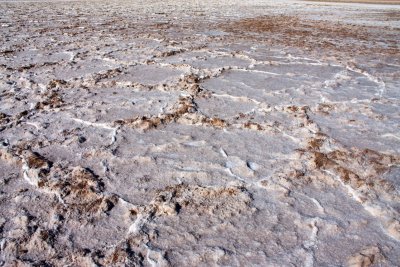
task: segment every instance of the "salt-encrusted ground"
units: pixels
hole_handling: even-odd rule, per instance
[[[288,1],[236,1],[152,1],[0,2],[0,266],[355,266],[400,266],[400,261],[400,7],[396,6],[329,4]]]

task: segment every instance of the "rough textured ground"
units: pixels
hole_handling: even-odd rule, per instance
[[[222,3],[215,1],[152,1],[0,2],[0,266],[360,266],[400,266],[400,89],[400,8],[391,6],[321,4],[289,1],[237,1]]]

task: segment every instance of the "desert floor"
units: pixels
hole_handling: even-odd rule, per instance
[[[400,6],[323,3],[299,1],[239,1],[131,1],[0,1],[0,266],[400,266]]]
[[[357,3],[374,4],[383,4],[396,5],[400,4],[400,0],[308,0],[306,1],[323,2],[331,2],[350,3]]]

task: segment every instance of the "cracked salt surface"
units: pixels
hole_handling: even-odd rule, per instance
[[[400,70],[400,25],[396,19],[400,13],[399,6],[326,4],[298,1],[231,1],[227,3],[174,1],[153,1],[72,1],[68,2],[0,1],[0,178],[0,266],[215,266],[400,266],[400,218],[399,214],[400,122],[399,102]]]

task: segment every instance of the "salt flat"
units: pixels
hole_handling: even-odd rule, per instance
[[[400,7],[393,5],[372,5],[306,2],[302,1],[132,1],[0,1],[0,266],[400,266],[400,90]]]

